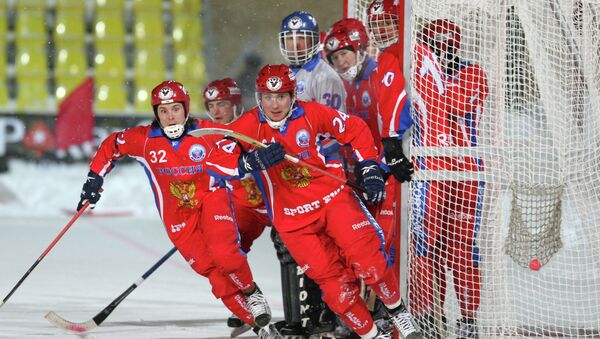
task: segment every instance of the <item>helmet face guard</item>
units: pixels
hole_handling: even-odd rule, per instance
[[[436,19],[426,24],[421,31],[419,35],[419,39],[426,44],[443,60],[449,60],[453,58],[460,48],[461,34],[459,26],[447,19]]]
[[[320,35],[318,25],[315,18],[309,12],[300,11],[292,13],[283,19],[278,36],[280,50],[282,55],[288,64],[295,66],[302,66],[314,57],[318,53],[319,47],[319,39]]]
[[[189,115],[190,95],[182,84],[178,82],[170,80],[171,81],[165,81],[156,86],[151,93],[151,103],[157,122],[167,137],[171,139],[176,139],[180,137],[185,130],[185,124],[188,119]],[[175,103],[178,102],[184,106],[185,118],[183,124],[179,124],[167,126],[162,126],[162,125],[158,116],[158,106],[165,104]]]
[[[376,0],[367,8],[367,27],[371,40],[375,46],[381,49],[385,49],[398,41],[399,35],[399,14],[398,0]]]
[[[208,107],[210,102],[225,100],[230,101],[233,107],[233,122],[243,111],[241,89],[233,79],[229,78],[214,80],[204,89],[203,96],[205,103],[205,107],[210,118],[214,121],[214,117],[210,113]]]
[[[258,106],[268,124],[273,128],[278,129],[282,128],[291,114],[296,95],[296,83],[295,76],[292,70],[285,64],[273,65],[266,64],[259,72],[256,81],[256,98]],[[265,114],[262,105],[262,100],[261,95],[270,93],[290,93],[291,99],[291,103],[287,114],[281,121],[272,121],[269,116]]]

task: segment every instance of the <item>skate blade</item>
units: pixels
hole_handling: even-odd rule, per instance
[[[246,324],[243,325],[232,329],[230,336],[231,338],[235,338],[246,332],[250,331],[252,329],[250,325]]]

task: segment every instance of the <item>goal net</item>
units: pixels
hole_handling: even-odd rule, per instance
[[[418,169],[409,187],[409,308],[429,338],[454,338],[477,331],[480,338],[508,337],[599,338],[600,332],[600,0],[413,0],[409,12],[411,67],[407,76],[415,123],[410,154]],[[451,56],[456,54],[471,63],[455,64]],[[356,9],[369,1],[355,0]],[[446,67],[462,70],[456,73],[446,71]],[[457,44],[456,27],[460,27],[460,38]],[[433,26],[431,21],[445,18]]]

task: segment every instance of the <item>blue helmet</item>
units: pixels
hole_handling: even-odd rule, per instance
[[[285,17],[282,21],[279,34],[279,44],[281,53],[290,65],[295,66],[301,66],[310,60],[313,56],[317,54],[319,49],[319,30],[317,22],[313,15],[305,11],[296,11]]]

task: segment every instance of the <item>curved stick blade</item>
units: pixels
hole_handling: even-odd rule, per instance
[[[81,323],[75,323],[67,320],[63,318],[53,311],[49,311],[45,316],[48,321],[57,327],[71,332],[80,334],[85,333],[97,327],[97,324],[91,319],[85,322]]]

